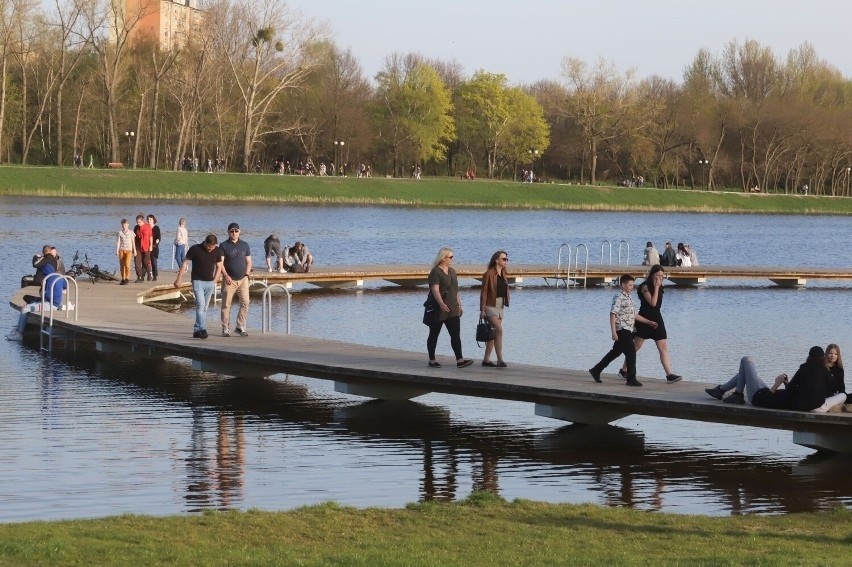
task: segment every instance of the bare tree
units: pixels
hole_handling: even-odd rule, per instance
[[[232,3],[219,2],[209,13],[215,28],[217,46],[227,64],[242,99],[243,122],[242,165],[247,172],[255,145],[261,136],[282,130],[282,123],[271,125],[270,114],[279,96],[287,90],[299,88],[314,63],[307,56],[306,50],[321,34],[322,30],[289,9],[284,0],[263,0],[257,2],[238,0]]]

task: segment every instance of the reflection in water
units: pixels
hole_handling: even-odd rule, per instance
[[[94,481],[84,488],[85,500],[99,503],[91,510],[81,501],[68,511],[52,509],[49,497],[40,509],[30,507],[30,517],[75,517],[124,512],[157,513],[192,512],[208,509],[285,508],[329,500],[358,505],[400,505],[415,500],[456,500],[475,490],[488,490],[508,498],[519,497],[551,501],[592,502],[650,510],[718,514],[799,512],[851,504],[850,459],[811,456],[799,462],[721,451],[648,443],[643,433],[612,425],[545,427],[520,426],[491,419],[472,421],[451,409],[458,399],[447,395],[442,402],[374,401],[353,404],[352,399],[323,393],[324,382],[307,379],[230,379],[195,371],[180,359],[146,360],[78,353],[61,358],[38,358],[40,409],[43,430],[62,430],[75,418],[78,435],[91,438],[79,450],[86,453],[90,444],[124,444],[119,459],[85,455]],[[97,475],[150,486],[116,499],[114,486]],[[126,441],[111,439],[111,421],[121,422],[121,431],[131,431]],[[20,484],[39,480],[3,477]],[[92,414],[90,421],[75,416],[77,411]],[[144,475],[138,469],[163,469]],[[57,478],[48,476],[40,482],[55,483]],[[47,485],[35,487],[49,493]]]

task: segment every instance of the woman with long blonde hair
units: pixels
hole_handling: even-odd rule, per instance
[[[441,364],[435,360],[435,352],[439,335],[442,327],[446,325],[451,341],[451,345],[455,355],[458,368],[464,368],[472,365],[473,361],[463,357],[460,335],[460,318],[463,313],[462,305],[458,293],[458,284],[456,272],[453,268],[454,254],[453,250],[447,247],[442,247],[433,262],[429,277],[430,290],[440,309],[440,316],[438,321],[429,325],[429,335],[427,339],[427,348],[429,360],[428,366],[432,368],[440,368]]]

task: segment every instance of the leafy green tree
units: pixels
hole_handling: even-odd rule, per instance
[[[392,155],[394,175],[401,175],[401,157],[408,151],[414,159],[422,161],[441,157],[445,154],[448,141],[455,135],[455,126],[451,115],[452,107],[451,95],[436,70],[416,56],[401,56],[395,53],[386,60],[384,68],[376,77],[377,83],[374,106],[376,124],[380,141],[387,145]]]

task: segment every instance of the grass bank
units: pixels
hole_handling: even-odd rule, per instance
[[[344,508],[330,504],[283,512],[212,513],[162,518],[123,516],[108,519],[0,525],[0,565],[255,565],[268,564],[305,565],[587,565],[661,564],[748,565],[848,564],[852,532],[850,511],[774,516],[738,516],[722,518],[670,515],[588,505],[555,505],[521,501],[507,503],[492,495],[476,494],[462,504],[419,504],[392,510]]]
[[[852,214],[852,199],[793,195],[753,195],[740,193],[582,186],[554,184],[527,184],[486,180],[466,181],[448,178],[426,178],[422,180],[373,178],[369,179],[232,174],[213,174],[139,170],[109,170],[5,166],[0,169],[0,195],[134,199],[251,201],[317,204],[349,204],[434,207],[438,206],[461,207],[598,211],[660,211],[795,214]]]

